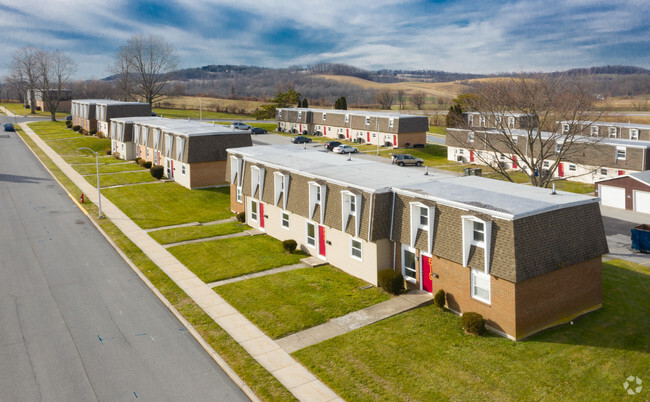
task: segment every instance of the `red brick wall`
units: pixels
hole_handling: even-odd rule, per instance
[[[245,212],[245,206],[243,202],[245,198],[244,199],[244,195],[242,195],[242,203],[237,202],[236,197],[236,185],[231,183],[230,188],[230,200],[231,210],[235,213]]]
[[[597,257],[516,284],[516,291],[517,339],[527,336],[544,328],[567,320],[577,314],[597,308],[602,305],[602,284],[601,257]]]
[[[625,188],[626,196],[625,200],[626,204],[625,209],[628,210],[634,210],[634,196],[633,191],[636,190],[650,192],[650,186],[646,185],[639,181],[630,177],[622,177],[620,178],[616,178],[598,183],[596,186],[597,195],[599,195],[600,185],[610,186],[615,187]]]

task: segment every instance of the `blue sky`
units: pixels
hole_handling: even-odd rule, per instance
[[[159,35],[174,45],[181,59],[182,67],[198,67],[209,64],[238,64],[278,67],[324,61],[345,63],[368,69],[430,69],[456,72],[487,73],[518,71],[549,71],[609,64],[632,65],[650,68],[650,0],[495,1],[339,0],[290,1],[284,0],[172,0],[168,1],[84,0],[0,0],[0,39],[3,45],[4,62],[0,62],[0,76],[6,75],[10,56],[16,48],[33,45],[49,50],[61,49],[74,58],[79,66],[77,78],[101,78],[108,75],[108,67],[117,49],[136,33]]]

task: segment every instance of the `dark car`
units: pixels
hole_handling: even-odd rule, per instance
[[[151,116],[155,116],[153,117],[157,116],[156,112],[152,111],[151,114]]]
[[[330,141],[325,143],[324,148],[329,151],[331,151],[336,147],[342,144],[341,142],[337,141]]]
[[[252,134],[266,134],[267,132],[267,130],[261,128],[255,127],[254,126],[251,130]]]
[[[5,124],[4,125],[4,131],[15,131],[13,124],[9,123]]]
[[[392,154],[392,163],[401,166],[409,165],[422,166],[423,162],[423,159],[415,157],[409,154]]]
[[[71,115],[67,115],[65,118],[66,121],[72,121],[72,117]]]
[[[312,141],[313,140],[309,138],[301,135],[302,136],[297,136],[292,138],[291,141],[293,143],[299,144],[306,143],[311,143]]]

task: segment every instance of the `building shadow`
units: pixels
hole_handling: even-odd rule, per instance
[[[37,183],[48,180],[47,178],[34,177],[28,176],[13,175],[9,174],[4,174],[0,173],[0,182],[24,183],[28,183],[32,184]]]

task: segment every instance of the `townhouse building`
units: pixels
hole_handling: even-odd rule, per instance
[[[626,174],[648,170],[650,159],[650,126],[600,122],[588,123],[572,123],[559,121],[559,133],[540,132],[540,136],[546,142],[545,146],[554,148],[549,150],[549,156],[559,152],[564,142],[563,133],[579,133],[571,138],[572,145],[559,162],[553,176],[568,180],[589,183]],[[537,155],[539,143],[532,143],[528,140],[530,125],[537,126],[534,118],[520,116],[521,125],[514,124],[505,129],[502,122],[479,117],[474,113],[469,113],[464,116],[468,125],[475,124],[477,117],[480,125],[463,128],[447,128],[446,144],[448,149],[448,159],[457,162],[489,165],[500,164],[507,169],[524,169],[517,155],[512,152],[512,146],[516,146],[521,155]],[[543,171],[553,165],[555,160],[550,158],[542,163]],[[580,124],[580,128],[576,131],[572,124]]]
[[[378,272],[385,269],[400,270],[408,287],[434,293],[443,288],[447,294],[447,307],[458,313],[476,311],[485,317],[491,330],[512,339],[521,339],[543,329],[599,308],[602,302],[601,279],[601,257],[607,249],[597,198],[570,193],[559,192],[477,177],[459,177],[442,174],[423,174],[422,169],[404,170],[387,164],[283,145],[230,149],[226,175],[231,187],[231,210],[246,213],[246,223],[280,240],[295,239],[302,250],[376,286]]]
[[[110,133],[112,152],[121,159],[130,160],[138,157],[164,167],[164,176],[190,189],[226,184],[225,177],[227,154],[226,149],[252,145],[250,133],[225,126],[193,121],[146,116],[147,117],[127,117],[111,119]]]
[[[79,125],[81,128],[89,131],[94,129],[108,136],[110,128],[110,122],[111,118],[138,116],[151,116],[151,107],[148,103],[132,102],[126,102],[110,100],[92,99],[74,99],[71,104],[71,113],[73,125]]]
[[[278,131],[307,135],[320,135],[334,139],[346,140],[359,143],[365,143],[382,146],[403,147],[411,147],[426,144],[426,134],[428,130],[428,118],[424,116],[405,115],[394,113],[324,109],[291,108],[277,109]]]
[[[59,91],[55,89],[48,90],[50,91],[36,90],[34,91],[35,103],[36,108],[46,112],[50,112],[46,99],[55,100],[58,96],[59,104],[58,102],[57,112],[70,112],[71,108],[72,90],[68,89],[63,89]],[[25,99],[31,107],[31,98],[28,93]]]

